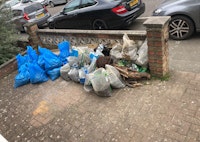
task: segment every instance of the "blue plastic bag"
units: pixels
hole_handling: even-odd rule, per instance
[[[22,56],[21,54],[18,54],[16,57],[18,68],[19,69],[22,65],[26,63],[28,59],[27,55]]]
[[[45,61],[43,56],[41,55],[38,56],[38,61],[37,62],[40,67],[45,70]]]
[[[27,46],[27,52],[26,50],[28,57],[28,61],[31,62],[37,62],[38,58],[38,56],[36,52],[32,47],[33,46]]]
[[[58,45],[58,47],[60,51],[59,57],[64,64],[68,63],[67,62],[66,58],[69,56],[70,56],[70,43],[67,41],[62,41],[64,42],[60,42]]]
[[[52,70],[47,71],[47,74],[52,81],[53,81],[60,77],[60,66],[59,68],[55,68]]]
[[[29,68],[30,78],[30,82],[34,84],[39,83],[45,82],[48,81],[48,78],[44,70],[36,63],[31,63],[30,65],[29,63]]]
[[[39,58],[42,58],[44,61],[44,65],[44,67],[46,71],[51,70],[55,68],[61,67],[62,65],[62,63],[58,56],[51,51],[47,49],[39,47],[39,49],[38,49],[40,54],[42,54],[39,56],[43,56]],[[42,62],[43,62],[42,60],[41,63],[41,64],[39,62],[39,66],[40,65],[43,64]]]
[[[24,85],[29,83],[30,81],[30,74],[28,70],[28,68],[26,64],[22,65],[19,69],[19,73],[15,76],[14,88],[16,88]]]

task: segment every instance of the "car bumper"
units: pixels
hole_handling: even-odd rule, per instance
[[[125,27],[130,25],[133,21],[145,12],[145,5],[143,2],[141,5],[133,10],[127,14],[126,15],[122,15],[118,16],[119,17],[115,20],[113,20],[109,26],[109,28],[114,29],[121,27]]]
[[[47,24],[47,19],[51,17],[51,16],[48,12],[45,16],[45,17],[42,18],[34,22],[37,23],[38,27],[39,27],[45,24],[46,22]]]
[[[27,23],[32,23],[30,22],[35,23],[39,26],[37,27],[40,27],[46,23],[47,23],[47,19],[51,17],[52,16],[48,13],[46,14],[45,15],[43,18],[37,20],[33,19],[35,20],[30,20],[28,21],[23,19],[22,21],[21,19],[21,23],[17,25],[16,24],[16,29],[22,32],[26,31],[24,29],[24,25]]]

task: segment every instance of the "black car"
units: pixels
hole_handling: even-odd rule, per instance
[[[54,29],[52,28],[59,29],[92,29],[96,30],[105,29],[115,29],[123,27],[130,25],[133,21],[135,19],[145,12],[145,4],[141,1],[143,0],[72,0],[67,3],[62,11],[48,19],[48,22],[49,28]]]

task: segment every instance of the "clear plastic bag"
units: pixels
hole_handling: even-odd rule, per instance
[[[70,65],[68,63],[66,64],[65,65],[61,67],[60,71],[60,75],[64,80],[69,81],[70,79],[68,75],[68,73],[70,70]]]
[[[73,81],[75,82],[79,82],[79,72],[77,68],[74,68],[70,69],[70,71],[68,73],[69,78]]]
[[[118,70],[114,67],[110,65],[106,65],[105,67],[108,74],[108,77],[110,81],[111,86],[114,88],[124,88],[125,86],[125,85],[122,80],[121,76]]]
[[[148,48],[147,41],[146,39],[140,48],[139,47],[138,53],[137,51],[138,56],[137,60],[135,62],[137,65],[144,66],[146,67],[148,63]]]
[[[79,61],[78,57],[73,56],[69,56],[67,59],[68,63],[70,66],[70,67],[76,65],[78,65]]]
[[[138,50],[137,45],[133,40],[130,40],[127,34],[124,34],[123,39],[123,43],[122,54],[123,58],[128,59],[134,61],[138,58],[137,51]]]
[[[111,95],[111,91],[112,91],[111,89],[109,80],[107,74],[106,70],[104,68],[100,68],[96,70],[93,73],[89,74],[89,80],[91,83],[95,92],[98,96],[105,97],[110,97]]]
[[[92,92],[93,90],[92,84],[91,84],[90,80],[89,76],[90,78],[90,74],[86,74],[85,79],[84,86],[84,90],[87,92]]]
[[[122,52],[121,54],[122,50],[122,45],[120,43],[116,43],[118,44],[114,45],[110,51],[110,56],[114,59],[122,59]]]
[[[96,63],[97,59],[95,58],[94,57],[91,63],[88,67],[87,69],[89,74],[90,73],[94,71],[95,71],[96,67]]]
[[[86,46],[80,46],[76,47],[74,46],[72,47],[73,49],[71,50],[75,50],[78,51],[78,62],[80,67],[84,67],[86,65],[90,64],[90,60],[89,55],[91,51],[92,53],[92,49],[91,49]]]

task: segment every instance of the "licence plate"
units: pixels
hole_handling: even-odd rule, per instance
[[[44,13],[42,13],[36,16],[38,18],[44,17]]]
[[[133,0],[129,3],[130,7],[132,7],[138,3],[138,0]]]

